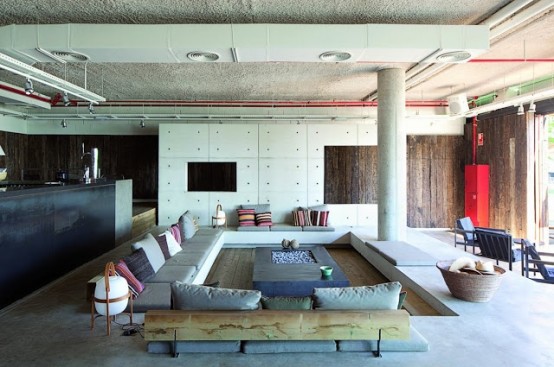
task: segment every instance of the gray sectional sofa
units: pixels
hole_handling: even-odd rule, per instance
[[[154,276],[144,283],[145,287],[142,293],[140,293],[133,303],[133,308],[134,312],[146,312],[147,310],[156,309],[163,310],[171,308],[171,283],[175,281],[198,284],[203,283],[211,267],[223,245],[223,230],[210,228],[200,228],[193,237],[181,243],[182,250],[173,256],[164,263]],[[159,229],[154,231],[159,233]]]

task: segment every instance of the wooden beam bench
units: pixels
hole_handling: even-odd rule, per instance
[[[146,311],[144,323],[145,340],[151,342],[165,342],[172,343],[172,352],[174,357],[178,356],[176,345],[177,341],[222,341],[237,340],[242,341],[257,340],[261,341],[294,340],[377,340],[377,350],[372,351],[376,357],[380,357],[380,340],[408,339],[410,335],[410,323],[409,314],[404,310],[297,310],[213,311],[156,310]]]

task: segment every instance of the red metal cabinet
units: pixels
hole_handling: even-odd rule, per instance
[[[472,221],[475,226],[488,227],[489,225],[489,165],[465,165],[465,215],[471,218]]]

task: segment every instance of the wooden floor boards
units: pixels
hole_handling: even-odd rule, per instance
[[[225,288],[246,289],[252,289],[252,278],[255,252],[255,248],[231,248],[221,250],[205,282],[210,283],[220,281],[220,286]],[[381,273],[370,264],[355,250],[351,248],[327,248],[329,253],[341,268],[350,281],[352,286],[373,285],[389,281]],[[424,316],[435,316],[439,314],[411,290],[405,288],[408,294],[405,304],[405,308],[413,315]]]

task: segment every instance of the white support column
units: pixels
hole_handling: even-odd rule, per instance
[[[379,188],[378,193],[378,239],[385,241],[405,240],[406,236],[407,214],[407,198],[406,183],[407,179],[406,136],[404,123],[405,113],[405,73],[403,69],[397,68],[382,69],[378,73],[378,165]]]

